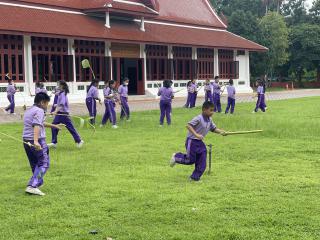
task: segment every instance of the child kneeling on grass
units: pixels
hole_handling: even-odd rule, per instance
[[[47,108],[50,101],[50,97],[45,93],[38,93],[35,97],[33,106],[25,112],[24,117],[24,125],[23,134],[24,148],[27,156],[29,160],[30,165],[33,175],[29,181],[28,185],[25,191],[30,194],[39,195],[41,196],[46,195],[38,189],[43,183],[43,178],[47,171],[49,167],[50,161],[49,154],[49,150],[45,140],[45,127],[54,128],[61,130],[62,124],[55,125],[53,124],[45,123],[45,112]],[[31,146],[26,143],[33,144]]]
[[[211,102],[205,102],[202,107],[202,113],[194,118],[188,123],[187,128],[189,131],[185,144],[187,152],[186,154],[182,153],[174,153],[170,162],[170,166],[173,167],[176,163],[184,165],[191,165],[195,164],[195,169],[190,178],[191,181],[199,181],[204,172],[205,172],[206,166],[207,151],[205,143],[202,141],[209,131],[226,136],[227,134],[224,130],[218,129],[212,121],[212,116],[214,112],[214,104]]]

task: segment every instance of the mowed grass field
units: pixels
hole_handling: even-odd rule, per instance
[[[240,130],[263,129],[264,134],[221,137],[210,133],[204,141],[214,144],[213,172],[209,177],[206,173],[200,183],[192,183],[187,180],[194,167],[177,165],[173,168],[167,166],[172,153],[178,151],[185,151],[184,145],[186,133],[185,125],[191,118],[200,113],[200,109],[173,109],[173,126],[159,129],[158,123],[159,111],[135,112],[130,123],[119,123],[120,128],[116,130],[110,128],[98,129],[95,134],[89,129],[81,129],[80,133],[85,141],[84,147],[80,150],[76,148],[71,137],[67,131],[59,134],[59,147],[55,150],[51,150],[51,167],[45,177],[45,185],[40,189],[48,195],[40,197],[26,195],[24,191],[31,174],[29,164],[21,144],[1,137],[0,154],[0,239],[13,240],[31,239],[79,240],[96,239],[121,239],[140,240],[144,239],[183,240],[188,239],[197,240],[212,239],[217,240],[282,239],[320,239],[320,98],[306,98],[293,100],[268,102],[268,113],[251,114],[254,104],[237,104],[235,116],[214,114],[214,122],[222,129],[233,131]],[[22,124],[0,125],[1,132],[20,137],[22,130]],[[88,234],[92,230],[97,230],[98,234],[94,235]],[[47,137],[49,143],[52,135],[48,130]]]

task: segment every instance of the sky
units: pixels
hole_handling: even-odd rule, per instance
[[[313,1],[314,0],[306,0],[307,6],[305,7],[310,8],[311,8]]]

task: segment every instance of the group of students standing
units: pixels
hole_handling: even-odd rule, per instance
[[[222,90],[221,87],[219,83],[219,76],[216,76],[213,83],[211,83],[210,79],[207,79],[204,86],[205,96],[205,101],[213,102],[214,106],[214,112],[218,112],[218,113],[222,112],[221,105],[221,94],[225,91],[225,86]],[[199,92],[198,87],[195,80],[188,82],[187,86],[188,90],[188,94],[187,101],[185,105],[186,108],[191,108],[195,107],[197,96],[198,90]],[[233,81],[231,78],[229,81],[229,85],[226,87],[228,95],[228,103],[227,107],[225,111],[226,114],[229,113],[230,107],[231,109],[230,113],[234,114],[235,102],[235,97],[236,91],[234,86],[233,85]]]
[[[116,87],[116,82],[113,80],[107,82],[103,91],[105,110],[100,126],[101,127],[105,126],[109,120],[110,121],[114,129],[118,128],[116,115],[115,108],[117,102],[121,107],[121,111],[120,118],[122,121],[125,117],[127,121],[130,121],[130,108],[128,102],[128,91],[129,79],[125,78],[117,90]],[[99,80],[94,80],[87,89],[86,104],[89,114],[90,118],[90,123],[94,125],[97,113],[97,107],[96,103],[98,100],[101,105],[102,101],[99,95]]]

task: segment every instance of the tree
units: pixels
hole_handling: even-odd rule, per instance
[[[312,7],[309,11],[311,18],[313,23],[320,24],[320,0],[315,0]]]
[[[295,26],[292,30],[290,34],[290,53],[291,71],[294,71],[300,82],[302,77],[303,69],[310,70],[317,68],[318,81],[320,81],[320,37],[319,39],[320,33],[320,26],[317,24],[302,24]]]
[[[264,55],[262,60],[264,64],[265,68],[265,73],[273,75],[276,68],[286,63],[288,59],[288,51],[289,43],[288,39],[289,31],[287,27],[283,16],[274,12],[270,12],[262,18],[259,24],[260,33],[260,38],[261,38],[259,42],[263,45],[269,48],[269,51]]]
[[[283,6],[283,17],[284,15],[286,19],[289,26],[305,23],[306,23],[309,21],[309,17],[307,14],[307,10],[305,7],[305,1],[307,0],[287,0],[285,4]]]

